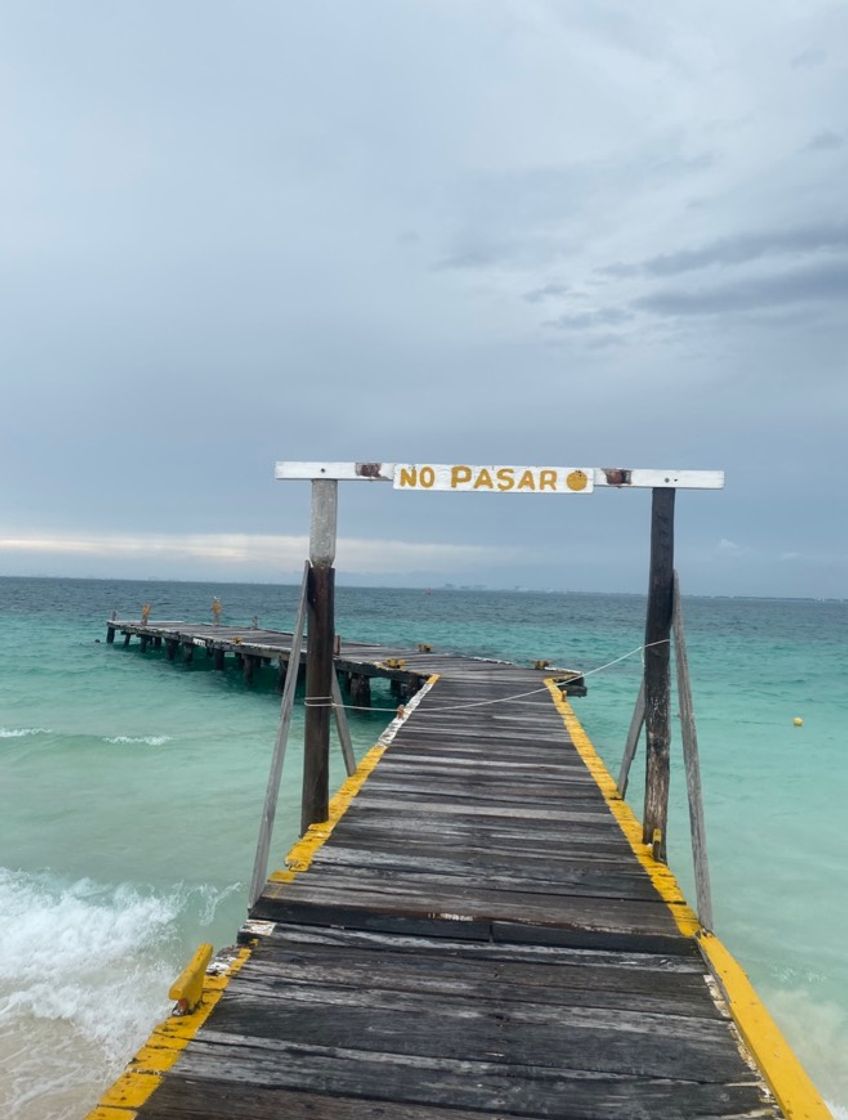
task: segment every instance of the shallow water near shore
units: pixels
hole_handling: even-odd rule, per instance
[[[290,629],[298,592],[294,587],[0,578],[0,1114],[20,1120],[78,1120],[168,1009],[167,987],[200,941],[230,945],[242,918],[279,703],[270,669],[247,689],[235,669],[217,674],[202,656],[190,667],[103,641],[108,613],[137,617],[143,601],[153,603],[153,617],[206,620],[213,594],[222,597],[225,621]],[[744,966],[838,1117],[848,1116],[848,873],[843,818],[848,788],[848,602],[692,598],[684,603],[700,743],[717,929]],[[541,657],[588,671],[641,644],[645,602],[633,596],[337,588],[337,630],[350,639],[414,643],[525,662]],[[588,697],[573,702],[578,715],[615,774],[638,685],[638,656],[590,677]],[[279,864],[296,835],[303,714],[297,709],[271,858]],[[679,737],[675,737],[669,858],[690,898],[693,894]],[[378,738],[389,716],[375,712],[351,717],[355,746],[360,755]],[[640,755],[629,797],[641,816]],[[334,784],[343,777],[340,758],[334,754]],[[375,688],[375,705],[390,699]]]

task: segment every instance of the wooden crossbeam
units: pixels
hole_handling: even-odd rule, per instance
[[[502,465],[471,466],[464,464],[452,464],[361,462],[281,461],[276,464],[275,475],[276,480],[314,480],[391,482],[399,489],[427,489],[460,492],[531,492],[540,493],[591,492],[595,487],[623,489],[665,488],[680,489],[722,489],[725,482],[724,472],[716,470],[647,469],[615,467],[577,468],[577,472],[586,475],[586,483],[578,488],[572,485],[554,485],[550,475],[563,480],[575,474],[575,468]],[[433,480],[422,485],[403,485],[402,480],[411,478],[413,473]],[[536,485],[520,485],[524,472],[528,472]]]

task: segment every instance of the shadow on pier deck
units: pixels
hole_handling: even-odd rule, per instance
[[[369,752],[332,801],[329,821],[312,826],[262,891],[234,949],[206,974],[197,1010],[162,1023],[93,1113],[90,1120],[277,1120],[473,1120],[482,1116],[587,1118],[826,1117],[828,1111],[718,939],[703,933],[665,864],[654,861],[637,825],[555,685],[540,685],[539,673],[504,665],[447,658],[382,741]]]

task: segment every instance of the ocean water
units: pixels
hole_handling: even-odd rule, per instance
[[[225,621],[291,628],[298,589],[269,586],[0,579],[0,1115],[21,1120],[77,1120],[168,1009],[167,987],[200,941],[230,945],[245,912],[245,897],[279,703],[269,670],[248,690],[235,670],[217,674],[202,655],[190,666],[167,662],[161,654],[105,645],[105,620],[111,611],[137,618],[142,602],[153,603],[153,618],[207,619],[213,594],[222,597]],[[848,864],[844,832],[848,785],[848,602],[692,598],[684,603],[701,753],[717,929],[744,966],[838,1117],[848,1116]],[[636,596],[339,588],[337,630],[348,638],[417,643],[526,662],[538,658],[591,671],[641,644],[644,602]],[[638,685],[639,656],[592,675],[588,697],[572,702],[599,750],[615,773]],[[302,715],[297,710],[271,858],[279,863],[297,833]],[[693,895],[680,747],[675,736],[669,857],[689,896]],[[375,712],[351,717],[355,746],[360,753],[373,744],[389,717]],[[640,754],[630,797],[641,814]],[[335,756],[334,782],[342,779],[341,760]]]

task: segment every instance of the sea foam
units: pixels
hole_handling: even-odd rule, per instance
[[[180,915],[189,910],[193,924],[208,924],[220,900],[236,886],[223,891],[207,886],[192,888],[177,886],[161,894],[128,886],[104,887],[84,878],[69,884],[47,873],[31,874],[0,868],[0,1026],[0,1114],[26,1119],[83,1116],[98,1095],[147,1036],[153,1024],[168,1013],[167,991],[184,955],[177,932]],[[57,1076],[53,1081],[44,1078],[46,1056]]]
[[[107,737],[103,740],[110,744],[143,744],[153,746],[159,746],[171,741],[171,736],[164,735],[152,736],[132,736],[121,735],[112,737]]]

